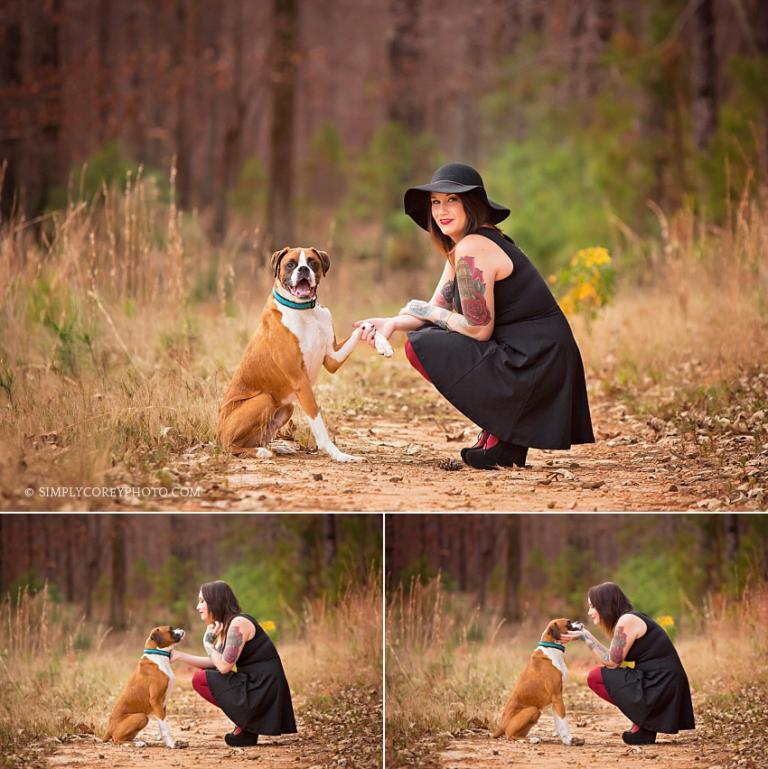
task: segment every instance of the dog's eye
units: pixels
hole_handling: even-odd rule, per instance
[[[290,261],[286,263],[286,268],[290,270],[295,268],[296,267],[296,263],[294,261]]]
[[[314,271],[316,271],[319,265],[318,264],[315,260],[309,260],[308,262],[308,266]]]

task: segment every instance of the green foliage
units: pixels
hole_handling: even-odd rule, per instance
[[[613,297],[615,289],[615,270],[610,256],[604,247],[580,249],[572,258],[567,266],[561,269],[557,276],[551,276],[550,281],[555,283],[554,287],[561,307],[566,314],[578,313],[584,315],[588,321],[594,320],[600,308],[608,304]]]
[[[57,285],[40,276],[32,285],[28,301],[28,312],[31,319],[51,332],[55,340],[54,360],[59,371],[65,375],[77,377],[86,360],[96,363],[94,345],[97,329],[95,324],[83,309],[83,305],[75,300],[61,284]]]
[[[441,161],[435,138],[427,133],[415,134],[397,122],[387,122],[377,130],[367,148],[349,162],[350,189],[341,208],[340,223],[342,227],[357,221],[374,222],[378,225],[374,239],[358,239],[355,249],[364,256],[381,258],[384,263],[394,267],[415,266],[422,262],[426,242],[418,227],[402,211],[403,193],[410,185],[424,183]]]
[[[344,195],[346,184],[345,168],[347,161],[346,149],[335,125],[331,120],[323,120],[310,138],[307,157],[304,164],[306,179],[305,204],[311,208],[326,208],[337,205]]]
[[[70,172],[69,190],[59,187],[52,188],[49,197],[49,210],[64,209],[68,202],[90,201],[103,192],[103,188],[115,187],[124,190],[130,182],[140,178],[151,179],[159,192],[159,199],[167,204],[170,200],[170,189],[168,181],[163,173],[156,169],[144,167],[134,161],[126,144],[119,140],[113,140],[91,154],[85,162]]]
[[[588,586],[594,580],[595,557],[591,550],[578,548],[573,545],[568,544],[545,567],[547,576],[547,591],[551,594],[565,600],[565,610],[569,616],[578,617],[585,612],[586,592]]]
[[[151,604],[161,609],[157,616],[159,621],[171,623],[183,622],[189,618],[191,610],[195,603],[198,589],[203,580],[196,564],[193,560],[184,560],[175,555],[169,555],[157,571],[152,582]],[[171,617],[167,616],[170,610]]]
[[[15,607],[20,599],[23,595],[35,596],[47,587],[47,598],[54,603],[58,604],[62,602],[63,596],[57,584],[40,578],[34,570],[28,569],[17,576],[10,582],[5,593],[10,597],[11,605]]]
[[[652,616],[656,616],[665,614],[679,617],[684,607],[681,579],[682,575],[676,572],[675,561],[666,554],[657,555],[643,554],[626,559],[616,573],[615,580],[629,597],[636,609]]]
[[[245,160],[241,168],[236,185],[228,194],[228,202],[232,211],[251,221],[260,221],[265,215],[268,185],[268,176],[266,168],[258,155],[254,154]]]

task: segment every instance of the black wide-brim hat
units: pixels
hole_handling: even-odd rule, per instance
[[[431,192],[450,193],[464,193],[477,189],[481,191],[489,210],[490,223],[496,224],[507,218],[510,214],[510,209],[496,203],[488,198],[481,175],[471,166],[461,163],[449,163],[438,168],[433,175],[430,183],[410,188],[404,194],[404,210],[423,229],[428,230],[431,216]]]

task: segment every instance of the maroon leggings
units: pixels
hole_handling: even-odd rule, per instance
[[[203,669],[197,669],[193,675],[192,680],[193,689],[201,696],[216,707],[220,707],[209,687],[207,680],[206,671]]]
[[[611,704],[615,705],[615,704],[604,685],[602,674],[603,667],[595,667],[588,673],[587,681],[589,688],[600,697]]]
[[[197,669],[193,675],[192,680],[193,689],[201,696],[216,707],[220,707],[213,694],[208,684],[205,669]],[[232,734],[238,734],[242,731],[240,727],[236,726]]]
[[[406,357],[411,364],[427,381],[431,383],[431,380],[423,367],[411,345],[410,341],[406,340],[404,349]]]

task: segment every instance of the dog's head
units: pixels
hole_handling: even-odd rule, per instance
[[[584,626],[580,623],[565,618],[561,618],[550,621],[541,637],[542,641],[552,642],[556,643],[560,641],[562,635],[569,631],[581,630]]]
[[[307,248],[298,247],[294,248],[286,247],[272,254],[271,263],[272,270],[275,280],[275,286],[281,294],[295,301],[306,302],[316,298],[317,286],[330,267],[330,258],[328,254],[313,247]]]
[[[145,643],[145,648],[156,648],[165,649],[183,640],[186,632],[181,628],[175,628],[171,626],[158,626],[151,631]]]

